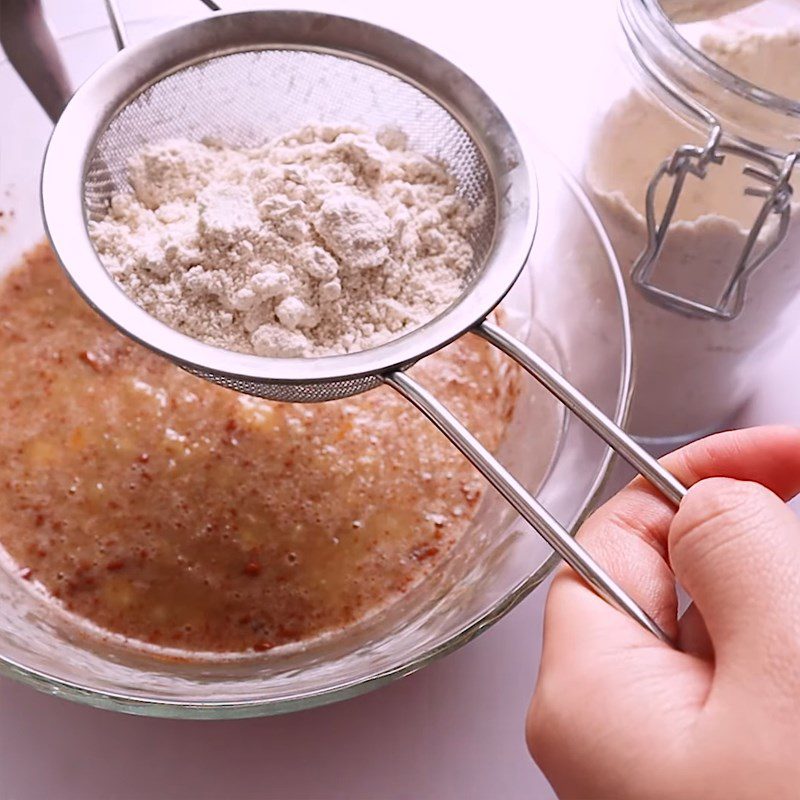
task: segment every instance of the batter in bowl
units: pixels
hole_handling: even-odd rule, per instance
[[[279,404],[240,395],[195,378],[128,340],[95,315],[70,287],[47,247],[41,246],[3,281],[0,298],[0,540],[21,579],[103,631],[155,647],[205,653],[259,652],[341,629],[386,606],[433,571],[467,529],[485,489],[484,482],[460,454],[417,411],[386,387],[349,399],[314,405]],[[413,370],[491,450],[497,447],[511,417],[518,389],[516,371],[479,339],[470,335],[428,358]]]

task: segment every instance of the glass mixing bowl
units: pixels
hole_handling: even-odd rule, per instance
[[[236,660],[211,662],[170,662],[99,637],[92,637],[9,572],[0,568],[0,671],[48,693],[106,708],[165,717],[223,718],[265,715],[303,708],[352,696],[409,673],[465,643],[499,619],[541,583],[558,562],[546,544],[522,522],[500,497],[489,489],[469,530],[440,569],[386,610],[337,635]],[[539,230],[527,269],[504,306],[508,326],[558,364],[570,381],[616,422],[625,420],[630,390],[631,352],[627,304],[619,268],[592,208],[568,174],[544,151],[535,147],[541,206]],[[579,422],[565,417],[557,403],[530,378],[524,377],[519,405],[498,455],[564,524],[573,531],[589,510],[608,474],[611,451]],[[9,65],[0,61],[0,95],[7,112],[0,122],[0,276],[18,261],[23,251],[44,237],[39,208],[39,172],[51,124]],[[109,30],[100,28],[61,39],[62,53],[74,83],[81,81],[115,51]],[[142,38],[170,25],[167,20],[131,23],[132,38]]]

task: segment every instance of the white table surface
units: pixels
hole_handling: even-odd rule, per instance
[[[0,680],[0,800],[217,800],[221,798],[303,800],[434,798],[441,800],[552,798],[550,787],[526,753],[523,735],[524,714],[536,676],[544,594],[539,591],[478,640],[421,672],[374,693],[344,703],[279,718],[223,722],[187,722],[128,717],[51,698],[8,680]],[[359,16],[393,27],[432,46],[467,69],[499,100],[514,103],[525,121],[567,158],[603,72],[593,68],[593,56],[608,44],[598,32],[598,18],[611,15],[607,0],[550,0],[471,2],[404,0],[390,4],[356,0],[318,0],[310,4],[281,1],[278,7],[311,7]],[[783,421],[800,424],[797,371],[800,346],[799,333],[764,371],[763,388],[740,418],[741,425]],[[62,34],[103,23],[102,0],[44,0],[54,26]],[[128,17],[198,13],[200,4],[191,0],[120,0]],[[263,4],[232,0],[220,0],[229,9]]]

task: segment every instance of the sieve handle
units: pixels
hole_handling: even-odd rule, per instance
[[[107,14],[112,30],[118,51],[122,50],[129,45],[129,40],[123,18],[116,0],[104,0]]]
[[[672,646],[672,641],[651,618],[591,557],[555,518],[516,480],[443,404],[404,372],[392,372],[383,377],[384,382],[396,390],[422,412],[462,453],[512,506],[587,583],[600,596],[614,606],[622,610],[662,641]]]
[[[122,15],[118,5],[117,0],[104,0],[106,10],[118,50],[119,52],[129,45],[130,41],[126,29]],[[216,12],[221,10],[219,5],[213,0],[201,0],[202,3],[212,11]]]
[[[0,42],[10,63],[52,121],[56,122],[72,94],[70,83],[55,40],[45,21],[40,0],[0,0]]]
[[[541,357],[496,325],[485,320],[474,332],[495,346],[519,364],[615,451],[677,506],[686,494],[687,490],[677,479],[631,437],[613,422]]]

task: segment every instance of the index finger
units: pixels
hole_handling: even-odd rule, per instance
[[[675,636],[677,629],[677,600],[673,575],[667,560],[667,534],[676,509],[640,476],[591,516],[581,528],[578,537],[589,552],[668,634]],[[800,429],[783,426],[771,426],[721,433],[696,442],[663,458],[661,462],[688,486],[711,476],[759,482],[786,501],[800,491]],[[548,597],[545,625],[545,656],[558,658],[560,653],[552,651],[562,642],[582,641],[615,648],[655,643],[654,637],[634,623],[620,624],[620,612],[599,600],[572,570],[562,569],[555,578]]]

